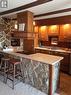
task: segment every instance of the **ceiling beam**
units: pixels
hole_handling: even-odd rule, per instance
[[[61,13],[67,12],[71,11],[71,8],[68,8],[66,9],[55,11],[42,14],[36,15],[33,17],[38,17],[51,15]]]
[[[2,12],[0,12],[0,15],[3,15],[15,12],[27,9],[28,8],[29,8],[40,5],[41,4],[46,3],[51,1],[53,0],[38,0],[36,1],[25,5],[12,9]]]

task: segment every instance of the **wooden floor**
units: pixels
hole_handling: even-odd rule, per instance
[[[71,75],[66,75],[68,74],[61,73],[60,78],[60,95],[71,95]]]

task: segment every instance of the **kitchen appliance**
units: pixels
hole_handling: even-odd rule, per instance
[[[48,37],[49,39],[50,45],[58,45],[58,36],[50,36]]]
[[[11,46],[20,46],[20,39],[16,38],[12,38],[11,41]]]

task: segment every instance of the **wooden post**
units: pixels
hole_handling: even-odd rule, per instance
[[[53,66],[51,65],[49,65],[49,95],[52,95],[52,82],[53,78],[52,80],[53,76],[53,71],[52,73],[53,69]]]

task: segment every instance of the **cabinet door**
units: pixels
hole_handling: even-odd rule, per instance
[[[70,62],[69,71],[70,76],[71,74],[71,53],[70,55]]]
[[[71,24],[67,24],[63,25],[60,25],[60,29],[59,40],[62,41],[70,41],[71,39]]]
[[[38,34],[39,28],[38,26],[34,26],[34,32],[37,32]]]
[[[64,52],[63,58],[64,56],[63,62],[61,64],[61,70],[67,73],[69,73],[69,68],[70,62],[70,58],[69,54],[65,53]]]
[[[39,40],[46,41],[48,41],[48,35],[47,30],[47,26],[43,26],[39,27]]]
[[[70,55],[67,53],[59,52],[55,52],[55,55],[61,56],[65,58],[62,60],[61,61],[60,70],[66,73],[69,73],[70,59]]]
[[[57,25],[52,25],[48,27],[48,35],[51,36],[55,36],[59,35],[59,26]]]

